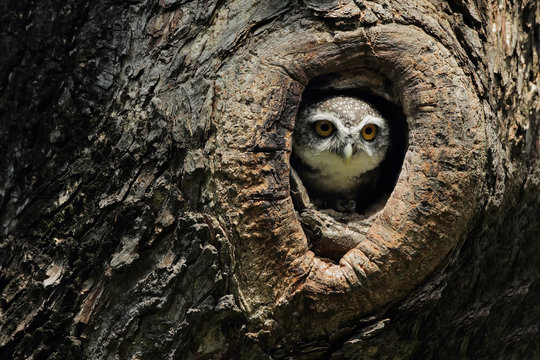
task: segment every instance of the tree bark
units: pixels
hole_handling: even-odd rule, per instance
[[[408,0],[394,1],[185,1],[181,0],[93,2],[48,0],[25,2],[8,0],[0,3],[0,144],[2,164],[0,174],[0,359],[535,359],[540,355],[540,263],[535,255],[540,253],[540,7],[537,1]],[[396,184],[369,212],[348,216],[317,208],[290,167],[291,137],[298,108],[309,92],[355,91],[381,99],[403,117],[403,156],[395,156]]]

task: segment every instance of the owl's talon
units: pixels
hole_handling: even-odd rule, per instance
[[[312,200],[312,202],[315,206],[317,208],[323,208],[325,207],[325,203],[322,199],[316,198]]]
[[[348,212],[354,212],[356,209],[356,202],[353,200],[349,200],[347,203],[347,208]]]
[[[336,210],[340,212],[354,212],[356,209],[356,202],[353,200],[336,200],[333,207]]]

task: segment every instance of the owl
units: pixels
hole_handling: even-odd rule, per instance
[[[359,98],[348,96],[332,96],[304,106],[298,115],[293,136],[293,149],[292,159],[293,165],[316,204],[346,212],[354,212],[357,208],[358,202],[362,203],[370,197],[378,175],[378,169],[385,158],[390,144],[390,131],[388,122],[372,105]]]

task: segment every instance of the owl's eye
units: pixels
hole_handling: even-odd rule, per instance
[[[330,136],[333,132],[334,130],[334,126],[332,122],[325,120],[315,121],[315,131],[318,135],[322,137],[326,137]]]
[[[373,124],[368,124],[362,128],[361,132],[362,136],[365,140],[370,141],[374,139],[376,137],[377,133],[377,126]]]

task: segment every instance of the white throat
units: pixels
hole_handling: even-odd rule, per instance
[[[295,146],[295,153],[305,164],[316,171],[312,171],[301,174],[310,187],[320,192],[341,193],[347,193],[356,190],[362,183],[360,176],[368,171],[375,169],[384,158],[384,154],[371,156],[363,151],[351,156],[349,164],[346,163],[343,157],[333,152],[327,151],[317,152],[302,146]]]

